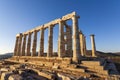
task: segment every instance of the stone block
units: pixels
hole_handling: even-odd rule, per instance
[[[1,68],[0,71],[5,71],[6,72],[10,70],[7,68]]]
[[[88,65],[82,64],[79,65],[85,67],[92,69],[104,70],[104,66],[92,65],[90,65],[86,64]]]
[[[83,69],[77,68],[73,69],[75,68],[66,68],[66,70],[68,70],[76,72],[85,72],[85,70]]]
[[[56,77],[54,74],[46,72],[38,72],[39,75],[44,77],[50,80],[55,80],[55,76]]]
[[[8,80],[9,76],[13,74],[12,72],[4,72],[3,74],[2,72],[1,79],[2,80]]]
[[[19,75],[13,75],[9,76],[8,80],[23,80],[23,78]]]
[[[11,64],[10,69],[15,70],[16,68],[16,67],[12,65]]]
[[[85,65],[90,65],[94,66],[99,65],[97,66],[101,65],[101,62],[99,61],[82,61],[81,63]]]
[[[54,63],[54,66],[51,68],[55,69],[59,69],[60,67],[61,66],[57,63]]]
[[[50,67],[54,66],[53,65],[53,62],[44,62],[44,65]]]
[[[72,79],[64,74],[62,74],[58,73],[57,76],[58,76],[57,80],[72,80]]]

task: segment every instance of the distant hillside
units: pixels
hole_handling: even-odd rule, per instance
[[[12,57],[13,55],[13,53],[7,53],[0,55],[0,61],[2,59],[6,59]]]
[[[100,51],[96,51],[97,56],[102,57],[120,57],[120,52],[113,53],[111,52],[106,52],[108,53]],[[4,53],[6,54],[2,54],[0,55],[0,59],[5,59],[11,57],[12,57],[13,53]],[[87,50],[86,56],[87,54],[87,56],[91,56],[91,52],[93,52],[91,50]]]
[[[107,52],[97,51],[96,52],[97,56],[102,57],[120,57],[120,52],[116,53],[109,52],[105,53]],[[91,54],[92,51],[91,50],[87,50],[87,55],[90,56],[91,56],[92,52]]]

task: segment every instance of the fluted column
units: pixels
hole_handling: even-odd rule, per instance
[[[84,35],[83,42],[83,46],[84,52],[84,56],[87,56],[86,51],[87,50],[86,45],[86,37]]]
[[[64,57],[65,53],[65,49],[64,40],[64,25],[62,21],[60,21],[59,24],[59,33],[58,46],[59,50],[58,48],[58,57]]]
[[[28,37],[27,48],[27,52],[26,56],[30,56],[31,55],[30,51],[31,47],[31,34],[33,33],[29,32]]]
[[[21,49],[22,37],[22,33],[19,34],[19,38],[18,49],[18,53],[17,51],[19,57],[20,55],[21,57]]]
[[[24,37],[23,40],[22,47],[22,51],[21,55],[24,56],[25,56],[26,43],[26,36],[28,35],[24,34],[23,37]]]
[[[14,56],[18,56],[17,55],[18,46],[19,36],[16,36],[16,39],[14,51]]]
[[[91,39],[92,51],[92,57],[96,57],[96,48],[95,43],[94,34],[93,34],[89,36],[91,37]]]
[[[44,56],[44,29],[41,29],[40,34],[40,47],[38,56]]]
[[[71,26],[66,26],[66,37],[67,49],[67,54],[70,55],[72,54],[72,37]]]
[[[33,41],[32,52],[31,56],[36,56],[36,52],[37,40],[37,31],[35,29],[34,33],[34,37]]]
[[[75,15],[72,17],[73,25],[73,37],[72,35],[73,39],[73,62],[78,63],[80,59],[81,55],[80,54],[80,47],[79,43],[80,45],[79,40],[79,33],[78,29],[79,31],[78,24],[78,19]]]
[[[53,27],[51,26],[49,27],[48,40],[48,48],[47,57],[51,57],[53,53]]]
[[[84,56],[84,44],[83,42],[84,38],[83,40],[84,36],[80,31],[79,37],[80,39],[80,48],[81,56]]]

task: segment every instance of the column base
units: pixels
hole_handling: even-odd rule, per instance
[[[72,63],[73,63],[77,64],[81,62],[81,60],[76,57],[73,57],[72,59]]]

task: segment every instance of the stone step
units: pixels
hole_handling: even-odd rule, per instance
[[[49,73],[51,72],[40,71],[36,69],[31,69],[38,73],[38,75],[39,75],[46,78],[50,80],[55,80],[55,76],[56,78],[55,74]]]
[[[108,70],[102,70],[90,69],[86,69],[89,71],[94,72],[99,74],[108,75],[109,75],[109,74]]]
[[[85,69],[79,68],[66,68],[63,70],[67,70],[77,72],[85,72]]]
[[[84,64],[80,64],[81,67],[85,67],[87,70],[87,68],[92,69],[100,70],[104,70],[104,66],[99,66],[97,65],[93,66]]]
[[[82,61],[81,63],[85,65],[97,66],[96,65],[98,66],[102,64],[101,63],[100,61]]]

